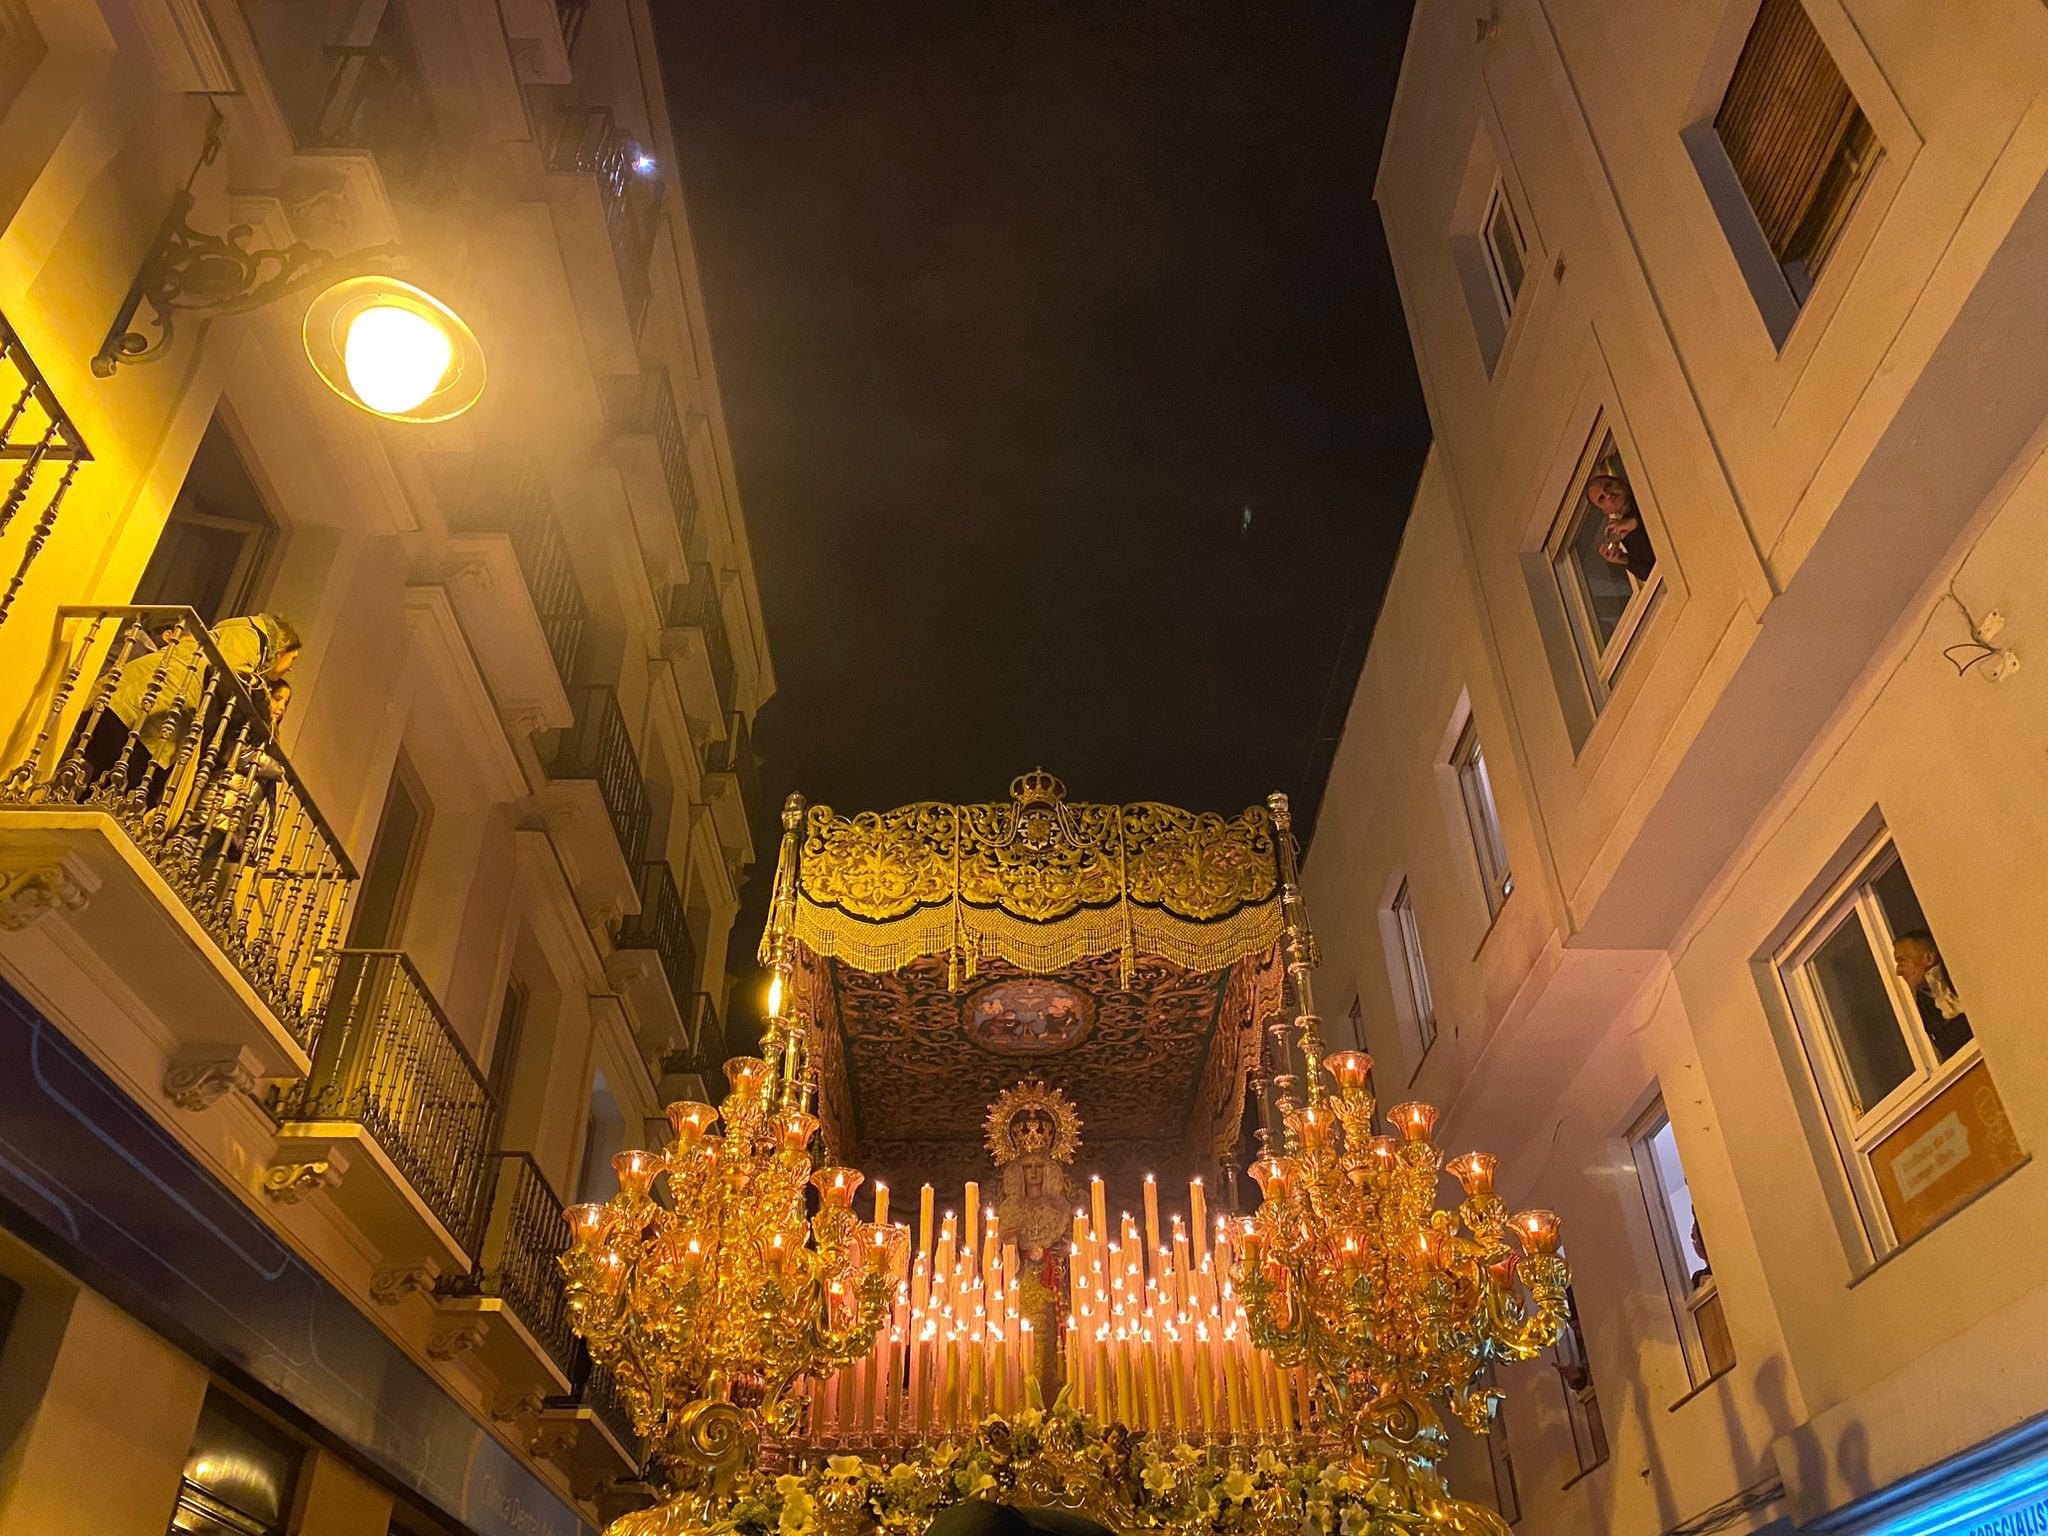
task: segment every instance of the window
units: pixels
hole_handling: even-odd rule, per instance
[[[2016,1167],[2023,1155],[1975,1041],[1967,1013],[1906,870],[1889,838],[1880,838],[1828,894],[1778,957],[1778,969],[1874,1249],[1882,1251],[1918,1235]]]
[[[1580,1475],[1591,1471],[1608,1460],[1609,1448],[1573,1291],[1566,1289],[1567,1323],[1551,1351],[1559,1377]]]
[[[216,1388],[204,1398],[168,1531],[196,1536],[276,1536],[284,1531],[300,1449],[259,1415]]]
[[[1883,153],[1874,132],[1837,69],[1800,0],[1763,0],[1714,121],[1714,127],[1752,211],[1797,303],[1804,303]]]
[[[1572,499],[1560,517],[1548,547],[1548,557],[1578,658],[1596,708],[1605,703],[1624,661],[1662,587],[1658,558],[1626,465],[1611,432],[1597,427],[1587,452],[1574,477]]]
[[[1501,832],[1484,752],[1473,721],[1468,720],[1453,752],[1453,761],[1486,895],[1490,915],[1496,915],[1513,890],[1513,878]]]
[[[356,949],[384,949],[396,946],[402,931],[405,908],[424,843],[431,808],[402,757],[396,766],[368,862],[359,885],[348,945]]]
[[[1700,1221],[1695,1211],[1669,1119],[1660,1101],[1638,1124],[1631,1138],[1634,1161],[1648,1210],[1655,1245],[1692,1384],[1696,1388],[1733,1367],[1734,1354]]]
[[[1497,1405],[1485,1438],[1494,1486],[1496,1507],[1502,1518],[1511,1525],[1519,1522],[1522,1513],[1505,1412]],[[1497,1387],[1497,1373],[1489,1364],[1486,1379],[1488,1387]]]
[[[137,605],[184,605],[195,609],[208,624],[252,611],[261,567],[275,539],[277,529],[224,424],[217,416],[207,429],[134,595]]]
[[[489,1089],[502,1117],[510,1101],[520,1042],[529,1001],[527,989],[516,975],[508,976],[501,1007],[500,1016],[491,1051],[488,1081]]]
[[[1392,898],[1390,910],[1398,946],[1396,987],[1403,989],[1417,1039],[1418,1055],[1428,1050],[1436,1038],[1437,1026],[1432,996],[1409,882],[1404,877]]]
[[[1348,1012],[1352,1048],[1362,1052],[1367,1051],[1362,1006],[1362,998],[1355,996]]]
[[[1527,246],[1518,220],[1502,183],[1496,180],[1489,198],[1482,225],[1483,243],[1488,266],[1504,324],[1511,317],[1526,275]]]

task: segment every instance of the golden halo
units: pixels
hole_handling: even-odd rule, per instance
[[[1041,1080],[1026,1080],[1001,1093],[990,1107],[986,1121],[986,1144],[998,1165],[1006,1165],[1020,1155],[1009,1133],[1013,1121],[1022,1111],[1037,1109],[1053,1121],[1053,1136],[1050,1154],[1055,1161],[1070,1165],[1079,1150],[1081,1121],[1075,1108],[1060,1089],[1047,1087]]]

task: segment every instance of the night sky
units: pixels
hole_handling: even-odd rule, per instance
[[[1428,442],[1426,421],[1371,187],[1408,19],[1407,0],[1314,4],[841,0],[673,0],[658,7],[676,138],[778,687],[756,725],[766,804],[733,960],[746,965],[765,910],[775,808],[790,789],[850,812],[923,799],[1002,799],[1014,774],[1043,764],[1080,800],[1154,799],[1231,811],[1285,788],[1311,821]]]

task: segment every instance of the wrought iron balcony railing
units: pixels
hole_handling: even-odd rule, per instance
[[[566,1376],[575,1364],[576,1340],[569,1323],[563,1275],[557,1260],[569,1242],[562,1205],[529,1153],[500,1151],[489,1155],[476,1232],[469,1244],[477,1265],[465,1283],[449,1287],[450,1291],[500,1297]]]
[[[429,97],[412,46],[397,22],[400,7],[391,6],[374,42],[362,45],[328,44],[321,49],[328,70],[324,96],[303,138],[307,147],[358,149],[374,153],[388,186],[416,194],[434,189],[444,177],[440,141]]]
[[[702,634],[720,715],[729,714],[734,704],[735,665],[724,617],[717,578],[709,561],[693,561],[690,565],[690,581],[670,587],[665,622],[668,628],[694,628]]]
[[[272,1111],[281,1122],[354,1122],[370,1134],[446,1231],[461,1242],[474,1234],[486,1154],[496,1135],[497,1108],[482,1074],[406,955],[394,950],[343,950],[337,952],[334,989],[308,1078],[273,1095]]]
[[[707,744],[705,751],[707,773],[733,775],[747,823],[751,827],[760,804],[759,768],[751,744],[750,730],[745,715],[737,710],[730,715],[726,740]]]
[[[609,1369],[591,1359],[587,1347],[579,1341],[576,1348],[576,1364],[572,1374],[574,1386],[568,1395],[547,1400],[546,1406],[560,1408],[588,1408],[596,1419],[636,1458],[640,1453],[640,1442],[632,1427],[631,1417]]]
[[[630,324],[637,333],[651,294],[650,270],[654,231],[652,185],[635,166],[641,156],[638,145],[618,127],[609,107],[563,104],[552,109],[543,126],[547,164],[552,172],[589,174],[595,182]]]
[[[605,402],[606,417],[613,431],[648,435],[655,441],[664,480],[683,546],[687,549],[692,541],[700,508],[688,455],[687,441],[667,370],[656,366],[637,374],[616,375],[607,382]]]
[[[192,610],[178,606],[60,609],[53,688],[27,755],[0,781],[0,805],[57,812],[104,811],[115,820],[288,1030],[304,1045],[324,1016],[334,947],[345,930],[358,877],[272,732],[274,697],[260,675],[265,659],[255,620],[232,620],[211,633]],[[236,652],[233,665],[223,654],[223,642]]]
[[[566,51],[573,57],[591,6],[591,0],[555,0],[556,15]]]
[[[629,864],[639,861],[647,840],[651,817],[643,774],[613,688],[593,685],[570,691],[577,718],[574,725],[560,737],[549,769],[554,779],[589,779],[596,783],[623,855]]]
[[[622,920],[617,940],[618,948],[652,950],[657,956],[680,1015],[685,1012],[698,984],[698,961],[683,902],[671,868],[665,860],[643,861],[636,874],[641,910]]]
[[[718,1072],[728,1054],[721,1021],[711,995],[699,992],[691,1001],[686,1012],[685,1042],[683,1048],[666,1054],[659,1063],[663,1074],[695,1074],[709,1076]]]
[[[479,461],[459,524],[464,531],[501,533],[508,537],[561,682],[565,690],[575,684],[589,624],[589,609],[576,574],[545,478],[536,464],[494,458]]]

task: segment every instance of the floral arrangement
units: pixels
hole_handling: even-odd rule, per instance
[[[755,1473],[740,1485],[726,1521],[716,1528],[747,1536],[920,1536],[939,1510],[969,1498],[1077,1510],[1122,1533],[1153,1531],[1191,1536],[1497,1536],[1507,1529],[1492,1512],[1413,1485],[1383,1457],[1322,1453],[1313,1441],[1295,1440],[1283,1455],[1273,1447],[1229,1449],[1155,1440],[1117,1424],[1103,1425],[1070,1409],[1065,1394],[1050,1412],[1029,1407],[1007,1418],[991,1416],[970,1435],[913,1447],[882,1464],[857,1454],[836,1454],[797,1470]]]

